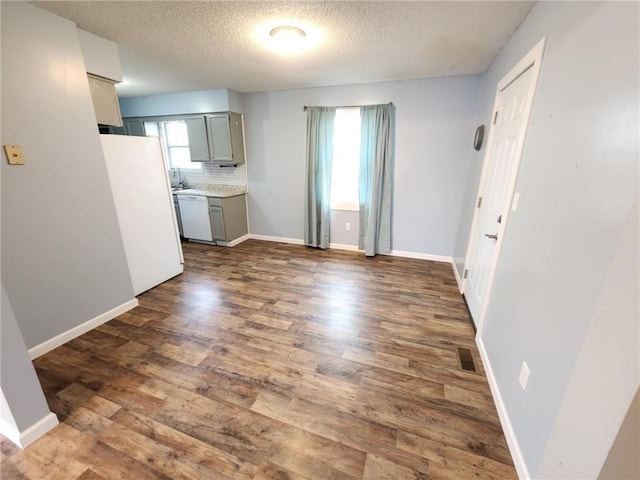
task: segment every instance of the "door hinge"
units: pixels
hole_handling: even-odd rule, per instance
[[[493,123],[494,124],[496,124],[498,116],[498,111],[496,110],[494,114]]]
[[[463,279],[466,279],[468,275],[468,269],[465,269],[463,275]]]
[[[481,208],[482,202],[482,197],[479,197],[477,203],[477,208]]]

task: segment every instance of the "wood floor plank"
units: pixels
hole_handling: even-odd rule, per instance
[[[366,257],[357,253],[249,240],[231,248],[184,243],[185,272],[139,296],[139,306],[33,361],[51,409],[63,423],[22,452],[0,437],[2,479],[72,480],[189,479],[325,480],[517,478],[476,346],[472,325],[449,264],[386,256]],[[458,348],[468,349],[477,371],[463,370]]]
[[[150,452],[157,453],[162,450],[167,457],[171,459],[172,464],[162,466],[161,470],[173,476],[176,470],[180,470],[186,478],[211,478],[217,474],[230,478],[252,478],[257,470],[256,466],[241,460],[194,438],[177,431],[161,423],[142,415],[122,410],[113,416],[113,421],[120,426],[131,430],[126,434],[150,447]]]
[[[88,450],[82,452],[79,456],[84,463],[89,466],[90,473],[109,480],[170,480],[171,476],[166,475],[152,468],[147,461],[139,461],[135,459],[127,453],[123,453],[97,440]]]
[[[411,469],[391,462],[383,458],[370,454],[367,457],[363,480],[376,480],[380,479],[391,480],[426,480],[429,478],[427,474],[415,471]]]
[[[35,442],[28,448],[8,458],[4,463],[8,464],[25,477],[32,479],[41,479],[64,480],[79,477],[89,466],[83,461],[82,454],[88,450],[96,441],[89,436],[64,423],[61,423],[44,436]]]
[[[265,460],[260,466],[253,480],[309,480],[309,477],[305,477],[301,475],[288,470],[281,466],[276,465],[271,462]]]

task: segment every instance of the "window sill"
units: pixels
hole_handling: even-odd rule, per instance
[[[338,204],[330,206],[330,209],[334,211],[344,211],[355,212],[359,212],[359,206],[354,204],[344,203],[338,203]]]

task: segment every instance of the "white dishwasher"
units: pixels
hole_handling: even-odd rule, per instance
[[[183,195],[177,194],[184,237],[190,239],[197,240],[212,241],[213,239],[210,221],[208,199],[206,196],[189,195]]]

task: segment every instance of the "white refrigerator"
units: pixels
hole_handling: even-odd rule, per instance
[[[113,135],[100,135],[117,214],[134,291],[137,295],[183,272],[183,257],[167,166],[159,138]]]

